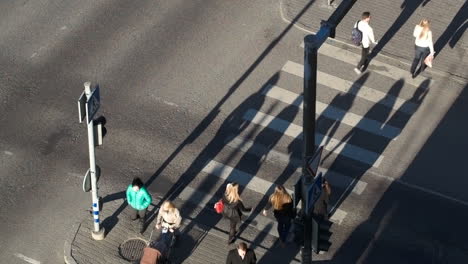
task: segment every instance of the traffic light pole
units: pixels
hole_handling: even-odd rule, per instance
[[[312,264],[312,212],[308,212],[306,205],[307,191],[313,180],[313,176],[306,170],[307,157],[311,157],[314,153],[315,149],[315,122],[316,100],[317,63],[317,53],[319,46],[315,45],[315,35],[309,35],[304,38],[305,49],[304,47],[304,90],[303,94],[304,98],[303,115],[303,142],[304,140],[303,155],[302,192],[302,207],[304,211],[303,215],[304,231],[304,246],[302,250],[302,264]]]
[[[88,133],[89,153],[90,168],[89,171],[91,179],[92,204],[92,211],[94,222],[94,226],[92,234],[92,238],[96,240],[104,240],[104,228],[100,228],[99,209],[99,201],[97,187],[96,167],[95,156],[94,128],[93,124],[93,120],[87,117],[86,117]],[[84,83],[85,89],[85,94],[88,102],[91,96],[91,83],[89,82]]]
[[[312,220],[313,208],[307,208],[306,203],[308,196],[308,192],[309,188],[313,182],[314,176],[309,173],[306,168],[308,158],[314,155],[315,147],[315,125],[316,103],[317,81],[317,62],[318,50],[328,37],[335,38],[335,28],[341,21],[357,0],[343,1],[327,21],[323,21],[319,30],[315,35],[307,35],[304,39],[304,90],[303,94],[304,98],[303,117],[303,138],[304,144],[303,149],[302,192],[301,196],[303,212],[304,236],[304,246],[302,250],[302,264],[312,264]]]

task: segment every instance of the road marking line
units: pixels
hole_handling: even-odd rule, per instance
[[[13,153],[9,151],[4,151],[4,154],[11,156],[13,155]]]
[[[225,142],[229,147],[256,155],[264,157],[264,159],[276,164],[281,162],[285,167],[288,163],[298,168],[294,175],[290,176],[294,178],[299,177],[302,173],[302,163],[299,159],[293,158],[286,154],[277,151],[239,136],[236,137],[232,136],[232,139],[228,140]],[[319,169],[323,174],[332,186],[340,188],[345,189],[353,182],[354,178],[332,171],[322,167],[319,167]],[[367,186],[367,183],[359,180],[356,184],[352,191],[354,193],[360,196]]]
[[[377,168],[381,163],[384,157],[384,156],[364,149],[345,142],[341,142],[335,138],[326,136],[316,132],[316,142],[328,142],[324,147],[327,151],[332,151],[335,153],[373,166]],[[249,109],[244,115],[243,118],[255,124],[272,129],[279,132],[294,138],[301,136],[302,138],[302,127],[279,118],[257,111],[253,109]]]
[[[14,255],[19,258],[29,263],[34,264],[40,264],[41,262],[34,259],[28,257],[24,255],[19,253],[15,253]]]
[[[401,133],[401,129],[355,114],[321,102],[316,101],[316,113],[318,116],[323,115],[330,119],[343,123],[352,127],[357,127],[363,130],[394,140],[396,140],[398,135]],[[275,85],[269,85],[263,92],[264,95],[281,101],[285,103],[295,105],[302,109],[303,107],[303,96],[287,90]]]
[[[350,93],[369,101],[381,104],[393,109],[404,112],[408,114],[413,114],[417,108],[416,104],[377,90],[346,80],[334,76],[317,70],[317,82],[320,84],[344,93]],[[303,78],[304,69],[303,65],[288,60],[284,66],[283,65],[282,71],[295,75],[299,77]]]
[[[417,79],[410,78],[410,74],[408,70],[403,70],[402,68],[398,67],[378,61],[374,59],[370,63],[369,70],[371,71],[390,78],[397,80],[404,79],[406,83],[416,87],[420,86],[425,80],[421,81]],[[318,50],[319,53],[325,55],[352,65],[356,65],[360,59],[360,55],[357,54],[342,48],[339,48],[329,44],[324,43]],[[304,49],[304,43],[302,42],[300,46]],[[432,84],[432,80],[430,80],[430,85]]]

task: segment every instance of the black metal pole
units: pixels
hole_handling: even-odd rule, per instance
[[[302,250],[302,264],[312,264],[312,210],[308,210],[306,202],[307,198],[307,191],[313,180],[313,176],[308,173],[306,169],[307,158],[310,157],[314,154],[315,146],[315,123],[316,101],[317,66],[317,53],[320,46],[316,41],[316,35],[309,35],[304,38],[305,49],[304,47],[304,89],[303,96],[304,100],[303,115],[303,139],[304,143],[303,152],[303,171],[302,175],[303,179],[302,194],[303,199],[302,200],[304,231],[304,246]]]
[[[357,0],[349,0],[343,2],[327,21],[323,21],[319,30],[315,35],[307,35],[304,39],[304,90],[303,95],[304,99],[303,118],[303,139],[304,143],[303,152],[303,160],[301,197],[302,203],[304,231],[304,246],[302,250],[302,264],[312,264],[312,218],[313,208],[306,208],[312,206],[307,204],[308,190],[313,181],[313,177],[306,169],[307,159],[313,156],[315,149],[315,125],[317,78],[317,58],[318,50],[328,37],[334,37],[336,25],[338,25]]]

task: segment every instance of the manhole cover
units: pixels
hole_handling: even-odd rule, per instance
[[[121,257],[128,261],[133,261],[141,259],[141,258],[143,254],[143,250],[146,246],[146,242],[144,240],[140,239],[136,238],[138,239],[131,239],[126,241],[120,245],[119,249],[119,253]]]

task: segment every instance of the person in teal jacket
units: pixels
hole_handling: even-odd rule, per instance
[[[139,216],[140,220],[140,233],[143,233],[144,229],[144,224],[146,216],[146,212],[148,207],[152,201],[151,195],[148,192],[146,188],[140,178],[135,177],[132,182],[128,187],[126,193],[127,201],[130,206],[131,210],[131,220],[136,220]]]

